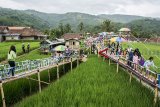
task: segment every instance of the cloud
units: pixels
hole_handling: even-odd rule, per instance
[[[160,11],[159,13],[160,7],[160,1],[158,0],[117,0],[1,0],[0,5],[2,7],[16,9],[24,9],[22,10],[28,9],[32,9],[43,12],[52,13],[59,13],[74,12],[78,12],[94,14],[124,14],[137,15],[155,17],[160,17]]]

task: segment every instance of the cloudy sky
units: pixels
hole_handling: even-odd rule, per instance
[[[98,14],[122,14],[137,15],[155,17],[160,17],[160,0],[0,0],[0,7],[16,9],[24,10],[27,9],[32,9],[43,12],[52,13],[58,13],[75,12],[79,12],[93,14],[97,15]]]

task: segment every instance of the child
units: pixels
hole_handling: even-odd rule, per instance
[[[134,69],[137,70],[139,62],[139,58],[137,54],[137,52],[135,52],[133,58]]]
[[[149,70],[151,66],[157,68],[154,64],[153,59],[153,57],[150,57],[149,60],[148,60],[143,64],[145,65],[143,65],[146,70],[146,76],[150,75],[149,74]]]

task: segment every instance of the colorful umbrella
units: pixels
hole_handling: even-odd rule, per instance
[[[56,46],[54,49],[54,51],[65,51],[66,47],[62,45],[58,45],[60,46]]]
[[[127,40],[123,38],[119,37],[113,37],[115,38],[111,38],[110,41],[113,42],[127,42]]]

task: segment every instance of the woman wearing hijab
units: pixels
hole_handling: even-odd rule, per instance
[[[8,74],[9,76],[10,72],[12,72],[12,76],[14,76],[15,64],[16,53],[16,49],[15,46],[12,45],[10,48],[9,52],[8,53],[8,62],[10,66],[10,70],[9,70]]]

